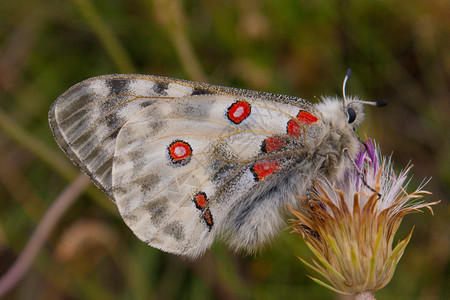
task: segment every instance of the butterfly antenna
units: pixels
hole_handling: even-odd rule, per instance
[[[354,100],[351,102],[356,102],[368,105],[370,105],[378,107],[382,107],[387,105],[389,103],[385,100],[377,101],[370,101],[358,100]]]
[[[343,89],[342,87],[343,92],[344,106],[348,105],[347,104],[346,91],[345,93],[346,84],[351,75],[351,69],[348,69],[345,77],[343,83]]]
[[[387,105],[389,103],[385,100],[377,101],[372,101],[356,100],[351,101],[361,103],[366,105],[370,105],[378,107],[382,107]],[[348,69],[345,77],[343,83],[343,89],[342,87],[343,92],[344,106],[346,106],[348,102],[348,99],[347,99],[345,90],[347,82],[351,75],[351,69]]]

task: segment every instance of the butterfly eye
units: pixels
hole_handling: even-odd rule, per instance
[[[348,123],[350,124],[354,122],[356,118],[356,113],[354,109],[353,108],[349,108],[347,109],[348,115]]]

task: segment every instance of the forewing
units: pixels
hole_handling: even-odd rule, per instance
[[[135,114],[144,108],[161,100],[175,99],[193,95],[206,94],[215,94],[238,95],[253,98],[265,98],[283,102],[289,101],[304,102],[300,99],[279,95],[225,87],[217,86],[189,81],[149,75],[106,75],[92,78],[79,83],[71,88],[59,97],[53,104],[49,112],[49,123],[56,141],[69,158],[86,173],[90,176],[94,183],[106,193],[110,199],[114,200],[111,189],[111,169],[116,137],[123,125]]]

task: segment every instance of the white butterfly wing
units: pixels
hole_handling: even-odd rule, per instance
[[[109,75],[86,80],[74,86],[56,100],[49,113],[50,125],[57,142],[64,151],[117,205],[126,223],[140,239],[163,250],[195,257],[209,247],[217,233],[228,233],[234,237],[232,244],[241,248],[255,241],[265,240],[261,235],[265,228],[259,228],[265,217],[272,218],[266,222],[277,223],[279,207],[271,207],[272,198],[279,197],[285,207],[285,191],[275,192],[275,186],[288,175],[293,165],[300,167],[306,162],[304,149],[312,148],[307,144],[320,134],[322,124],[310,104],[298,98],[210,85],[162,77],[139,75]],[[287,184],[292,191],[301,190],[294,176]],[[256,234],[246,234],[253,226]],[[300,118],[309,125],[299,124]],[[258,221],[247,219],[256,216]],[[307,132],[309,139],[303,138]]]

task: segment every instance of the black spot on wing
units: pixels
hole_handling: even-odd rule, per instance
[[[107,79],[106,82],[106,84],[110,91],[110,95],[118,95],[127,93],[128,86],[130,82],[130,80],[124,79]]]
[[[168,83],[164,82],[155,82],[153,88],[152,88],[156,95],[162,96],[167,95],[168,85]]]
[[[161,179],[158,175],[153,173],[144,174],[143,168],[149,163],[145,157],[141,157],[137,159],[132,159],[133,167],[132,172],[136,175],[135,184],[140,187],[141,193],[142,194],[151,196],[154,192],[154,188],[157,186]],[[132,157],[134,156],[129,156]]]
[[[110,130],[112,131],[120,125],[122,120],[114,113],[110,113],[104,117],[104,121]]]
[[[150,101],[147,101],[140,103],[140,107],[143,108],[145,108],[151,105],[152,103]]]
[[[154,225],[161,225],[161,224],[168,216],[168,212],[169,208],[168,204],[169,202],[168,198],[164,197],[161,197],[149,202],[149,203],[145,204],[144,207],[150,215],[151,219],[154,223]]]
[[[185,240],[184,226],[183,225],[180,221],[173,221],[163,228],[163,232],[168,235],[173,237],[176,241],[180,241]]]
[[[112,139],[116,139],[118,135],[119,131],[120,128],[115,129],[112,133],[111,133],[109,137]]]
[[[211,181],[215,183],[220,185],[227,181],[231,179],[230,177],[234,174],[239,167],[240,165],[235,163],[231,163],[223,164],[223,161],[219,160],[217,160],[211,163],[211,165],[212,171]]]
[[[215,93],[209,90],[197,88],[194,88],[194,89],[191,94],[192,95],[204,95],[213,94]]]

